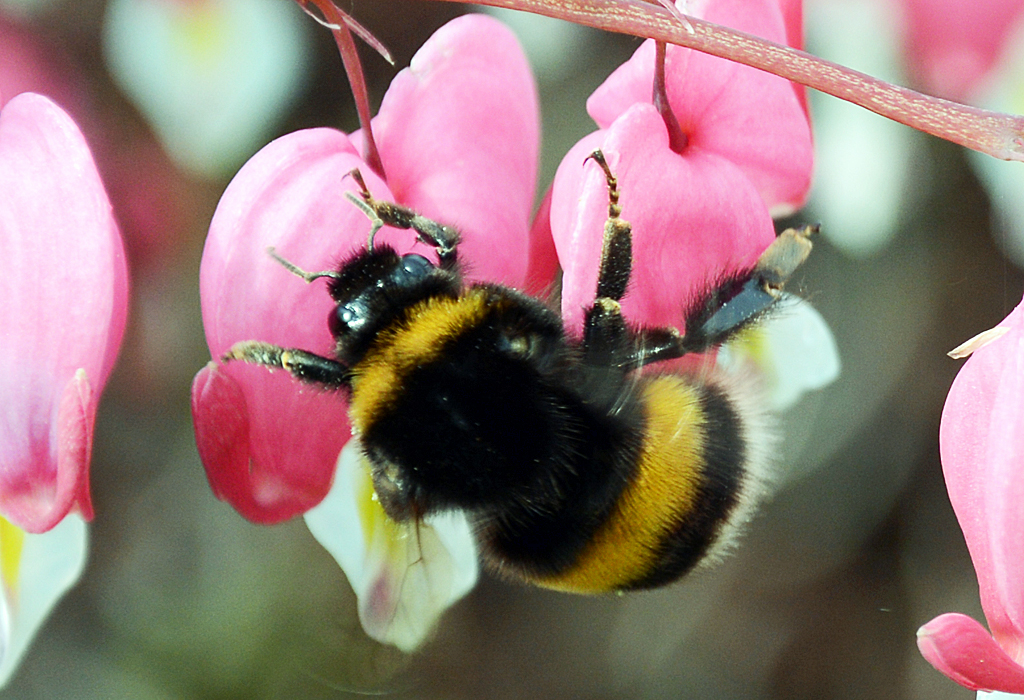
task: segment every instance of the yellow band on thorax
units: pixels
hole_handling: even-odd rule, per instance
[[[384,330],[361,361],[353,367],[352,390],[349,413],[353,428],[361,433],[401,392],[403,379],[415,368],[436,360],[444,348],[445,344],[481,322],[488,310],[487,291],[472,288],[459,298],[432,297],[410,308],[403,320]]]

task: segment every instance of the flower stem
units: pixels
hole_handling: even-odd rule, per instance
[[[469,2],[526,11],[608,31],[631,34],[679,45],[757,68],[848,101],[916,129],[1004,160],[1024,160],[1024,118],[975,108],[894,85],[795,49],[688,16],[693,31],[689,31],[666,8],[640,0],[446,0],[452,2]]]
[[[688,141],[688,136],[682,129],[670,105],[667,94],[667,89],[665,77],[666,43],[658,40],[656,46],[655,71],[652,100],[654,105],[665,123],[669,138],[670,147],[673,152],[681,154],[686,148]]]
[[[309,13],[308,4],[312,3],[319,9],[334,37],[348,77],[364,138],[365,148],[363,159],[378,176],[385,178],[384,168],[373,135],[371,125],[371,113],[367,86],[359,55],[352,34],[353,29],[365,40],[384,55],[385,59],[392,62],[385,49],[364,29],[345,13],[335,6],[331,0],[296,0],[301,7]]]

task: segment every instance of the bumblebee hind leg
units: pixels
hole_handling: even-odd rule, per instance
[[[781,297],[784,285],[809,255],[812,247],[810,236],[818,231],[818,226],[808,226],[801,229],[788,229],[781,233],[761,255],[752,270],[722,282],[696,303],[686,317],[686,335],[682,340],[683,352],[701,352],[726,342],[745,328],[763,317]]]
[[[818,226],[808,226],[801,229],[788,229],[779,235],[762,254],[752,269],[740,272],[721,281],[698,298],[685,315],[686,332],[684,336],[673,328],[653,328],[639,330],[635,336],[635,346],[629,361],[630,366],[635,369],[656,362],[677,358],[687,354],[704,352],[729,341],[741,331],[762,318],[781,297],[784,285],[810,253],[812,245],[809,237],[818,231]]]
[[[608,216],[605,226],[595,302],[585,313],[583,342],[584,360],[589,364],[615,367],[620,366],[628,353],[631,334],[622,316],[619,302],[625,294],[630,279],[632,266],[631,225],[621,217],[621,208],[618,202],[619,194],[617,181],[601,151],[597,149],[586,158],[594,161],[604,170],[608,191]]]

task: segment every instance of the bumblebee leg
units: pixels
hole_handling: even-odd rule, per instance
[[[355,169],[349,173],[361,189],[358,197],[346,191],[346,196],[366,213],[373,225],[370,234],[368,248],[372,250],[374,236],[379,229],[385,225],[414,230],[422,242],[437,248],[440,267],[447,271],[457,271],[457,246],[460,241],[460,235],[455,229],[418,214],[412,210],[394,203],[381,201],[372,197],[359,170]]]
[[[621,217],[621,211],[617,181],[600,150],[596,150],[588,156],[588,160],[594,160],[604,171],[607,184],[609,205],[608,216],[605,225],[596,297],[620,301],[625,294],[630,279],[632,266],[631,243],[631,225]]]
[[[295,378],[308,383],[318,384],[330,389],[346,387],[350,382],[350,373],[347,367],[336,361],[301,350],[285,348],[257,341],[246,341],[234,344],[221,358],[221,362],[240,361],[263,366],[273,369],[278,368],[286,370]]]
[[[801,229],[788,229],[780,234],[762,254],[751,271],[721,285],[693,308],[686,318],[687,333],[682,342],[686,352],[701,352],[726,342],[743,329],[763,317],[780,298],[785,283],[810,254],[812,244],[809,237],[820,229],[816,226],[808,226]]]
[[[738,333],[764,316],[781,297],[783,286],[808,256],[812,246],[809,237],[818,231],[818,226],[809,226],[802,229],[787,229],[762,253],[753,269],[725,280],[696,301],[685,316],[687,330],[684,336],[669,328],[643,329],[634,335],[634,349],[627,363],[634,369],[656,362],[676,358],[689,353],[704,352],[728,341]]]
[[[608,191],[609,207],[605,226],[595,302],[585,314],[583,344],[585,359],[588,363],[615,366],[620,365],[629,347],[630,332],[622,316],[619,302],[625,293],[630,279],[632,265],[631,248],[631,228],[629,223],[621,218],[621,208],[618,203],[619,193],[616,180],[601,150],[596,150],[588,156],[588,160],[593,160],[604,170]]]

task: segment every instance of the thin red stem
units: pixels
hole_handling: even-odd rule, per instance
[[[364,138],[365,148],[363,159],[370,168],[381,178],[385,178],[384,168],[372,132],[371,123],[372,119],[367,86],[359,55],[350,29],[351,19],[335,6],[331,0],[296,0],[305,7],[310,2],[318,8],[329,25],[339,50],[350,84]]]
[[[802,51],[688,16],[693,31],[688,31],[670,12],[659,5],[637,0],[446,0],[452,2],[470,2],[531,12],[609,31],[636,35],[679,45],[757,68],[859,105],[888,118],[966,147],[1006,160],[1024,160],[1024,118],[971,107],[890,84],[854,70],[823,60]]]
[[[681,127],[676,116],[672,110],[668,99],[665,76],[666,46],[665,42],[657,41],[656,45],[655,72],[652,94],[652,101],[664,121],[669,137],[670,148],[677,153],[682,153],[686,148],[688,141],[688,137]]]

